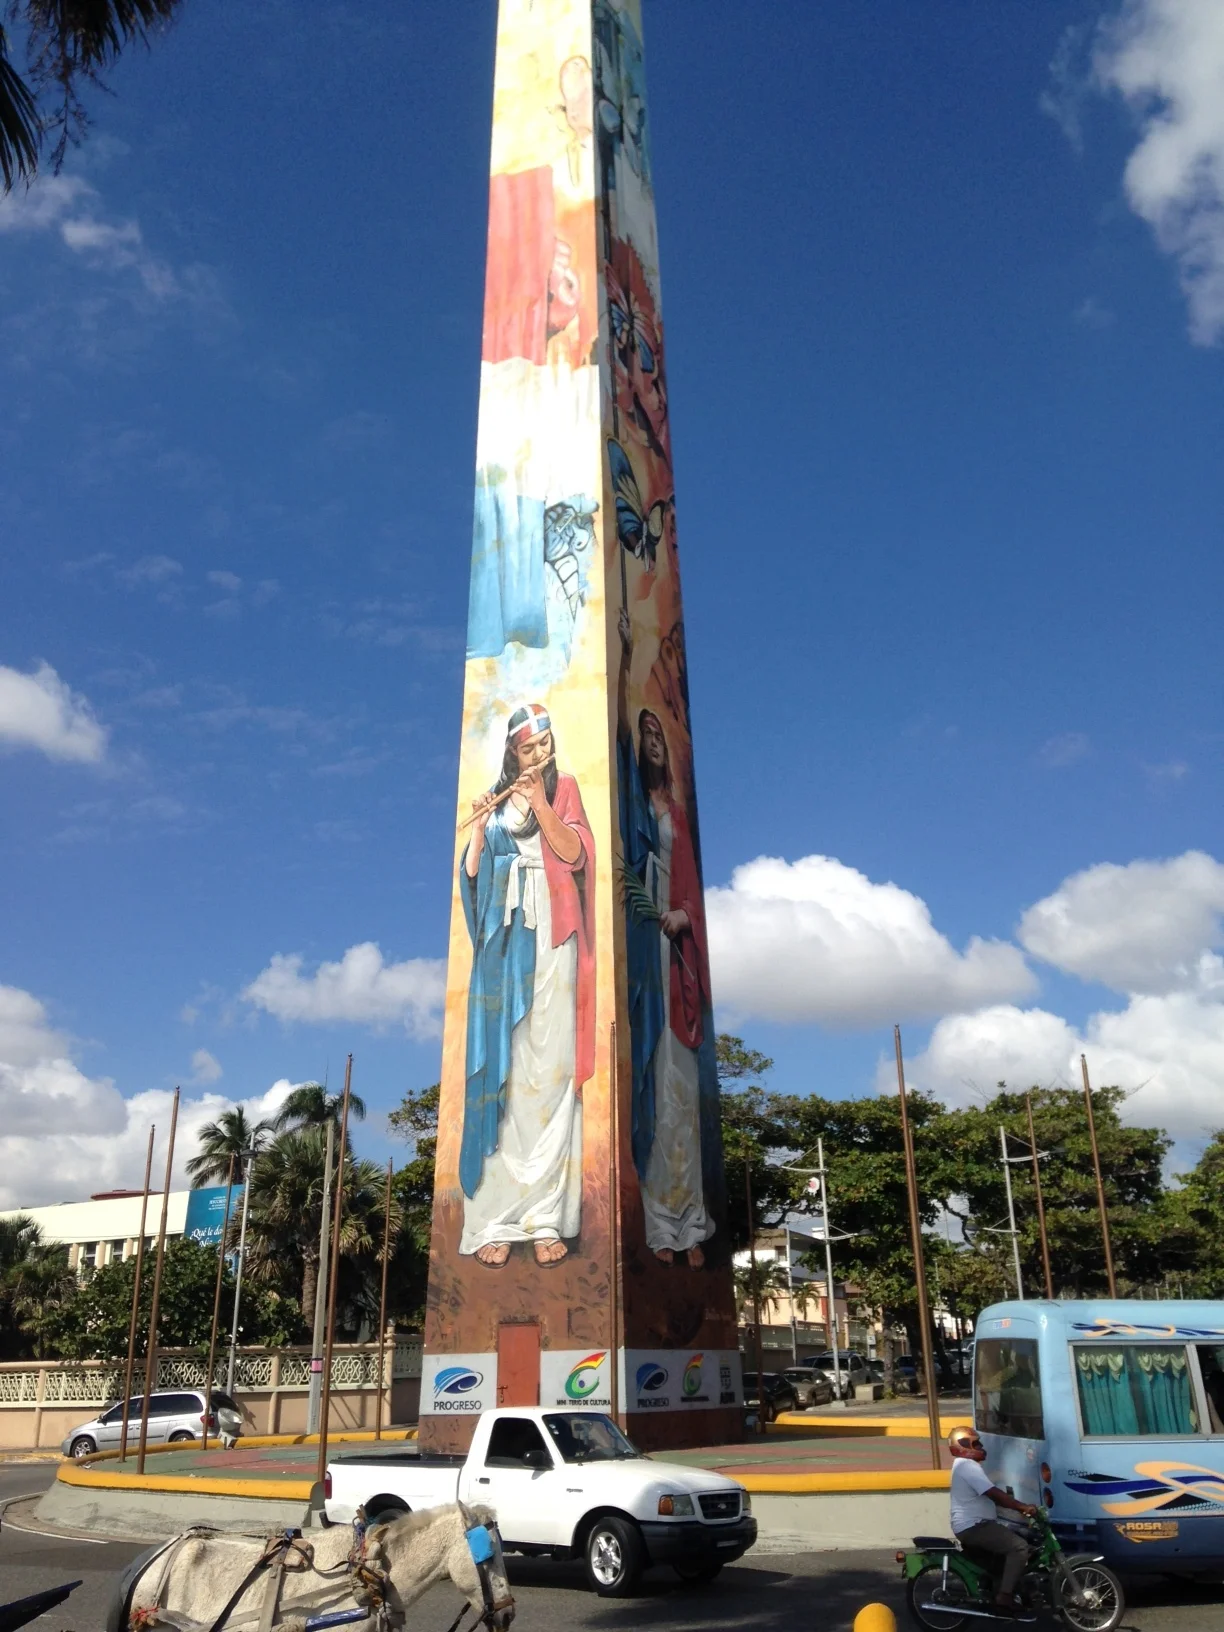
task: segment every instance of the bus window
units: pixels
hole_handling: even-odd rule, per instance
[[[976,1424],[979,1431],[1014,1437],[1043,1439],[1044,1431],[1036,1339],[1010,1338],[1006,1339],[979,1339],[974,1347],[974,1384],[976,1400]]]
[[[1206,1396],[1212,1434],[1224,1434],[1224,1346],[1198,1344],[1197,1353]]]
[[[1200,1431],[1184,1346],[1130,1344],[1114,1348],[1074,1346],[1073,1350],[1084,1431],[1087,1437],[1173,1437],[1196,1434]]]

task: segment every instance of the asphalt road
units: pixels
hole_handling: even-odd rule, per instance
[[[876,1600],[893,1606],[903,1632],[908,1629],[898,1568],[891,1552],[869,1551],[762,1556],[727,1567],[715,1583],[701,1588],[684,1587],[665,1570],[650,1572],[643,1593],[629,1600],[600,1600],[586,1589],[580,1567],[511,1558],[509,1566],[518,1608],[515,1632],[691,1632],[706,1628],[741,1632],[848,1632],[859,1608]],[[0,1603],[79,1577],[83,1583],[65,1604],[33,1624],[47,1632],[101,1632],[114,1577],[148,1543],[92,1542],[40,1535],[17,1529],[20,1513],[0,1531]],[[1224,1586],[1210,1588],[1155,1579],[1128,1581],[1127,1632],[1223,1632]],[[459,1606],[456,1592],[448,1586],[435,1588],[411,1613],[411,1632],[445,1632]],[[43,1490],[54,1476],[54,1464],[0,1465],[0,1500]]]

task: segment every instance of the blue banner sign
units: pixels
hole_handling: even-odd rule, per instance
[[[186,1238],[206,1246],[216,1246],[221,1240],[225,1224],[226,1186],[193,1189],[189,1193],[184,1234]],[[241,1206],[242,1186],[234,1186],[232,1193],[230,1213],[231,1219]]]

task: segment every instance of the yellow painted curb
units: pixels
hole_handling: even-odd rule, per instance
[[[744,1473],[734,1470],[728,1475],[752,1494],[879,1493],[948,1490],[950,1483],[950,1472],[942,1470],[885,1470],[874,1472],[857,1472],[781,1475]]]
[[[769,1428],[772,1433],[783,1431],[790,1433],[797,1430],[821,1437],[890,1437],[926,1439],[929,1435],[929,1419],[886,1416],[857,1416],[853,1417],[819,1416],[786,1412],[779,1414]],[[940,1417],[940,1433],[943,1438],[955,1427],[973,1425],[968,1417]]]
[[[282,1445],[318,1444],[319,1438],[318,1433],[295,1435],[289,1434],[241,1436],[236,1447],[267,1447]],[[375,1442],[376,1436],[373,1430],[329,1433],[328,1444],[343,1442]],[[416,1440],[418,1432],[416,1428],[384,1430],[381,1436],[382,1441],[399,1441]],[[210,1448],[217,1443],[214,1436],[210,1436]]]
[[[58,1469],[57,1479],[67,1485],[97,1489],[186,1493],[242,1497],[310,1501],[314,1480],[272,1479],[260,1480],[203,1478],[180,1475],[127,1474],[85,1466],[78,1462],[68,1461]]]

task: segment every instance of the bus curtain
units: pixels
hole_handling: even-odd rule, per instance
[[[1085,1427],[1088,1436],[1173,1437],[1198,1432],[1184,1349],[1129,1347],[1115,1350],[1077,1349],[1076,1366]]]

